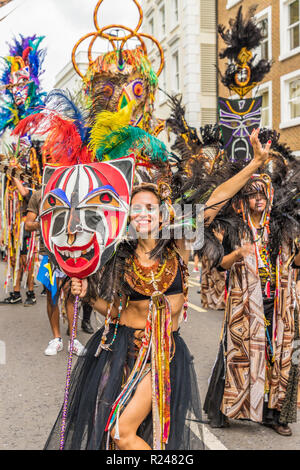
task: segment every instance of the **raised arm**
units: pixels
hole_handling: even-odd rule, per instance
[[[14,177],[13,176],[13,180],[16,187],[18,191],[21,195],[24,198],[30,194],[30,193],[29,189],[24,186],[19,179],[18,179]]]
[[[251,133],[250,139],[254,152],[254,157],[249,164],[238,173],[215,189],[208,200],[206,204],[207,207],[217,204],[218,205],[205,211],[205,217],[207,220],[207,225],[209,225],[224,205],[230,199],[243,188],[253,174],[262,166],[267,162],[269,156],[269,152],[271,144],[271,141],[268,142],[264,149],[258,138],[259,130],[258,128]]]

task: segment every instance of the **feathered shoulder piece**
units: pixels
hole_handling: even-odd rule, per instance
[[[38,113],[32,114],[19,122],[12,134],[21,137],[26,136],[40,136],[46,138],[42,148],[43,162],[61,166],[73,165],[79,163],[90,163],[93,159],[92,152],[88,149],[87,145],[89,133],[89,129],[86,124],[84,111],[81,110],[69,93],[62,90],[53,90],[46,98],[45,105]]]
[[[258,84],[271,69],[271,61],[262,58],[257,62],[255,62],[256,56],[253,52],[261,43],[263,39],[261,28],[255,23],[254,16],[257,7],[250,8],[244,19],[242,12],[242,7],[240,7],[237,14],[236,18],[230,20],[228,29],[223,25],[218,25],[218,32],[226,45],[219,55],[221,59],[227,58],[228,62],[224,76],[221,75],[221,80],[224,85],[235,92],[242,98],[255,86]]]
[[[168,103],[171,111],[170,117],[166,121],[166,125],[169,135],[174,135],[175,139],[171,147],[172,151],[179,157],[178,164],[180,170],[190,174],[191,172],[191,166],[194,160],[201,160],[206,163],[203,168],[206,173],[211,173],[220,156],[221,136],[219,125],[206,125],[198,130],[188,125],[185,114],[185,108],[182,103],[182,97],[172,96],[167,95],[169,99]]]

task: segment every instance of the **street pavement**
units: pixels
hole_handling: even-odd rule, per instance
[[[37,305],[26,309],[22,304],[11,306],[0,305],[0,354],[0,412],[0,450],[39,450],[43,448],[63,401],[68,356],[67,349],[66,323],[61,319],[61,331],[65,349],[56,356],[45,356],[44,351],[51,337],[51,332],[46,312],[46,300],[40,294],[43,288],[39,285],[36,289]],[[224,312],[203,310],[200,305],[200,297],[197,291],[199,287],[195,274],[191,274],[190,285],[188,321],[182,323],[180,331],[194,357],[194,361],[196,370],[202,403],[204,402],[208,381],[216,356]],[[257,423],[231,421],[231,427],[224,429],[211,429],[208,425],[204,425],[204,432],[206,447],[213,450],[300,450],[300,422],[292,425],[293,437],[283,437]],[[81,323],[79,319],[78,338],[84,345],[90,337],[79,328]],[[5,264],[0,262],[0,279],[3,286]],[[92,323],[95,328],[99,327],[101,320],[93,314]],[[6,295],[3,288],[0,292],[1,300]],[[5,349],[5,362],[3,358],[3,349]],[[25,290],[22,294],[25,301]],[[76,355],[72,363],[76,363]]]

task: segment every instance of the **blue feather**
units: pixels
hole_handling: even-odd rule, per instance
[[[74,102],[72,97],[70,93],[64,90],[54,89],[48,95],[46,99],[45,105],[50,109],[54,110],[65,117],[73,120],[80,135],[83,142],[86,140],[88,131],[84,114],[78,107]]]

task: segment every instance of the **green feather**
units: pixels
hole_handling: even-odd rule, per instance
[[[99,161],[115,159],[125,156],[131,153],[136,153],[137,149],[139,152],[143,151],[143,155],[147,155],[151,161],[167,161],[168,159],[169,153],[164,143],[155,137],[152,136],[142,129],[131,126],[126,126],[118,130],[113,132],[98,142],[98,146],[96,152],[96,157]]]

